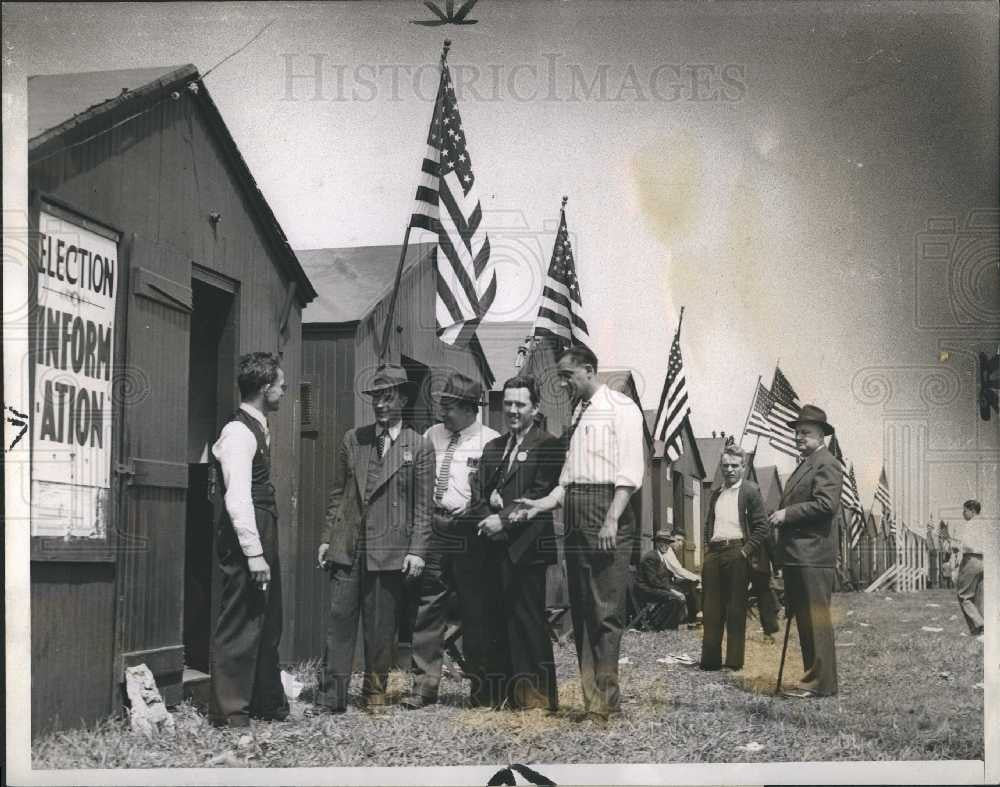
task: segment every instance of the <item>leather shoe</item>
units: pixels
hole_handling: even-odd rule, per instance
[[[400,704],[404,709],[411,710],[418,710],[430,705],[436,704],[436,698],[430,698],[419,695],[410,695],[403,699]]]

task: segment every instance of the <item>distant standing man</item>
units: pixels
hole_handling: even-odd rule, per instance
[[[981,512],[981,505],[979,501],[971,499],[965,502],[963,508],[964,523],[959,523],[952,537],[958,541],[958,545],[953,545],[956,560],[960,559],[956,587],[959,604],[971,634],[982,641],[984,630],[983,605],[983,562],[985,538],[982,523],[973,521]]]
[[[220,465],[223,479],[225,511],[217,531],[217,549],[222,575],[221,601],[214,637],[210,718],[216,726],[248,727],[250,717],[273,721],[286,720],[289,708],[280,678],[278,649],[282,628],[281,577],[278,555],[278,513],[270,469],[270,436],[266,414],[277,411],[286,389],[285,378],[276,355],[256,351],[239,358],[238,376],[241,404],[211,449]]]
[[[402,411],[414,394],[405,370],[397,365],[380,366],[370,387],[364,393],[371,396],[376,422],[347,432],[338,451],[326,515],[326,529],[317,554],[319,564],[330,572],[331,589],[330,616],[316,705],[334,713],[345,712],[360,615],[363,629],[365,672],[362,690],[367,709],[385,706],[388,673],[393,664],[400,615],[404,608],[404,580],[417,580],[422,572],[430,538],[434,461],[433,447],[420,434],[402,422]]]
[[[488,684],[485,679],[489,636],[484,578],[487,540],[477,536],[475,525],[463,517],[470,505],[472,476],[478,469],[485,445],[500,434],[477,420],[483,399],[482,385],[457,371],[451,375],[436,398],[443,421],[431,427],[423,435],[433,446],[435,453],[435,481],[433,490],[432,533],[423,576],[418,586],[419,600],[412,632],[412,655],[413,685],[411,693],[402,702],[402,706],[413,711],[437,702],[442,666],[447,601],[452,582],[458,599],[462,625],[462,642],[467,672],[472,679],[471,702],[474,707],[492,705]]]
[[[785,691],[786,696],[800,698],[835,695],[838,689],[833,625],[830,610],[838,547],[835,517],[838,512],[843,478],[839,464],[825,445],[825,437],[835,433],[823,410],[808,403],[802,407],[798,419],[788,422],[795,430],[797,446],[803,459],[787,481],[778,510],[770,516],[771,524],[779,527],[778,558],[782,566],[787,604],[796,620],[805,672],[797,690]]]
[[[762,496],[756,484],[743,479],[745,467],[745,452],[740,446],[732,444],[725,447],[720,461],[724,484],[711,495],[705,527],[704,542],[707,546],[702,572],[704,592],[702,656],[700,667],[704,670],[717,670],[721,668],[740,670],[744,665],[747,591],[751,570],[751,557],[763,544],[767,536],[768,524]],[[726,661],[722,661],[722,642],[724,629],[726,642]]]
[[[548,496],[535,500],[523,498],[524,508],[519,515],[528,518],[563,505],[564,511],[567,576],[575,643],[579,662],[585,717],[600,722],[620,711],[618,662],[624,619],[628,571],[635,535],[634,520],[628,506],[631,495],[642,486],[644,473],[643,416],[635,402],[626,395],[610,389],[597,380],[598,358],[586,346],[572,346],[561,354],[557,368],[558,380],[576,402],[569,431],[567,453],[558,486]]]
[[[559,441],[535,423],[540,403],[539,382],[531,375],[509,378],[503,386],[503,411],[510,431],[486,444],[474,486],[471,513],[479,538],[487,542],[487,563],[483,581],[487,590],[491,664],[489,670],[493,707],[558,709],[556,671],[546,617],[546,568],[557,561],[553,519],[547,512],[531,521],[512,521],[510,514],[518,508],[516,498],[545,496],[556,486],[562,466],[563,451]]]

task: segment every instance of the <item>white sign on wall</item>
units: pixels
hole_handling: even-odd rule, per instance
[[[112,381],[115,306],[119,283],[117,241],[68,219],[61,211],[57,215],[42,208],[39,217],[40,251],[37,262],[37,306],[34,323],[34,389],[32,422],[32,536],[103,538],[106,534],[110,491],[112,420]]]

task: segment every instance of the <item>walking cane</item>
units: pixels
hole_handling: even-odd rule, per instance
[[[786,622],[783,645],[780,662],[775,695],[780,695],[781,689],[782,679],[788,644],[790,631],[790,624],[794,615],[789,613],[790,607],[786,609]]]

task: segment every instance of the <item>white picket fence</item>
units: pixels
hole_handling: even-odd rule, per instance
[[[887,569],[866,588],[865,592],[875,592],[881,590],[894,590],[900,592],[912,592],[927,589],[930,561],[929,552],[930,548],[926,539],[903,526],[898,532],[896,538],[894,561]]]

